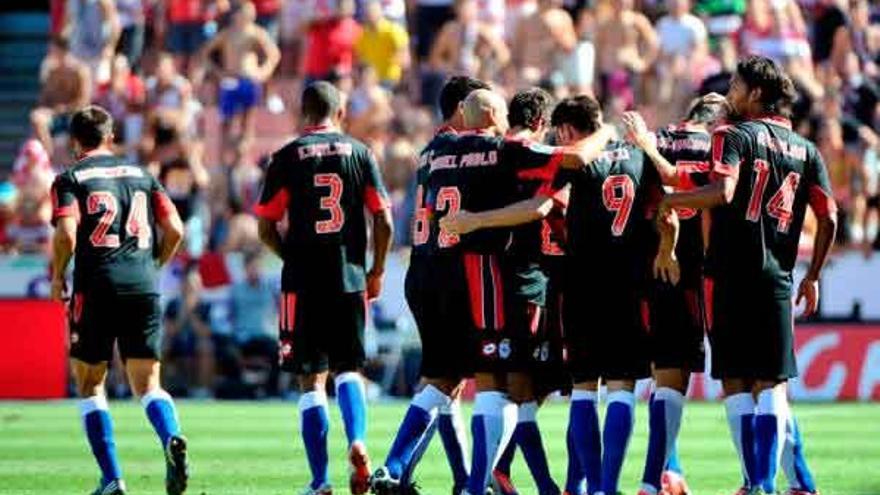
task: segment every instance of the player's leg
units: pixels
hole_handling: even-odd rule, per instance
[[[767,493],[775,493],[775,480],[783,451],[788,408],[785,384],[773,381],[757,381],[754,387],[754,391],[756,398],[756,408],[754,429],[756,470],[755,468],[756,482]]]
[[[467,431],[461,410],[461,393],[463,389],[460,385],[451,396],[452,400],[449,404],[442,406],[439,411],[437,430],[440,436],[442,443],[452,474],[455,488],[453,493],[458,493],[466,484],[469,474],[469,447],[467,439]]]
[[[813,476],[806,462],[803,443],[798,422],[789,408],[786,414],[786,427],[784,444],[781,463],[789,485],[789,495],[797,495],[816,494],[817,490]]]
[[[330,326],[324,333],[324,341],[322,346],[328,354],[330,368],[335,374],[337,401],[342,417],[349,445],[350,491],[356,495],[366,493],[369,488],[369,479],[372,472],[366,444],[366,431],[367,407],[365,389],[360,372],[365,362],[364,337],[367,303],[365,292],[343,294],[336,298],[325,297],[321,303],[325,314],[336,311],[335,316],[327,319]]]
[[[607,402],[605,420],[603,430],[602,481],[602,491],[606,494],[614,494],[618,492],[618,482],[635,421],[635,397],[634,393],[635,381],[623,379],[607,380]]]
[[[509,397],[506,391],[506,381],[503,373],[494,373],[482,371],[475,374],[476,393],[471,424],[471,430],[473,443],[470,474],[467,485],[468,493],[472,495],[482,495],[488,487],[492,471],[499,457],[511,439],[517,423],[517,406]]]
[[[301,394],[298,405],[302,438],[312,478],[306,490],[315,495],[330,493],[328,449],[329,415],[326,388],[329,366],[329,360],[320,334],[327,331],[327,314],[320,303],[321,295],[311,296],[305,293],[282,292],[279,314],[279,345],[282,369],[296,375]]]
[[[91,364],[75,358],[71,361],[78,394],[80,398],[79,409],[87,439],[101,472],[101,480],[95,495],[110,495],[124,493],[125,486],[122,480],[122,471],[118,460],[112,422],[104,388],[104,382],[107,372],[107,366],[106,362]]]
[[[508,376],[508,385],[511,399],[519,405],[518,412],[518,421],[512,439],[505,452],[511,450],[517,446],[522,450],[524,459],[536,484],[540,495],[558,495],[560,491],[558,486],[554,481],[551,476],[540,430],[537,421],[537,414],[539,407],[539,402],[535,392],[535,385],[532,375],[527,373],[513,373]],[[505,472],[509,476],[509,463]],[[500,471],[499,466],[495,469]]]
[[[173,399],[160,385],[160,365],[158,360],[129,358],[126,362],[126,370],[133,393],[139,398],[147,416],[159,439],[166,461],[166,490],[169,495],[176,495],[184,493],[188,484],[187,439],[181,435],[179,419]]]
[[[731,436],[740,464],[743,480],[743,487],[747,490],[751,488],[757,480],[756,474],[755,441],[755,431],[754,433],[756,404],[751,391],[751,384],[748,380],[728,378],[721,381],[725,395],[724,404]]]
[[[587,495],[587,482],[579,461],[571,429],[571,425],[568,426],[566,434],[567,460],[567,469],[564,495]]]
[[[601,490],[602,453],[601,434],[598,411],[598,395],[599,383],[597,379],[588,380],[579,378],[575,373],[576,384],[574,384],[571,399],[568,433],[574,446],[574,450],[582,472],[586,480],[588,493],[592,495]]]
[[[184,493],[188,483],[187,440],[182,436],[177,412],[173,401],[169,394],[161,388],[159,355],[161,330],[160,325],[161,313],[157,296],[153,295],[120,297],[117,302],[117,311],[121,314],[126,314],[130,322],[118,336],[119,353],[126,364],[126,372],[133,394],[140,399],[149,420],[159,438],[166,462],[166,492],[170,495],[178,495]]]
[[[651,396],[649,404],[649,436],[646,460],[643,474],[641,494],[654,495],[661,489],[663,472],[675,446],[680,427],[684,402],[684,398],[689,380],[690,373],[684,369],[654,369],[655,389]]]
[[[93,454],[101,471],[101,479],[98,487],[94,493],[98,495],[116,495],[125,493],[125,485],[122,479],[122,471],[117,457],[112,418],[110,414],[105,391],[105,382],[107,374],[107,363],[113,358],[114,332],[112,325],[116,313],[106,314],[112,311],[112,306],[97,298],[90,297],[77,293],[72,300],[70,328],[71,347],[70,351],[71,363],[77,391],[80,398],[79,407],[85,433]]]

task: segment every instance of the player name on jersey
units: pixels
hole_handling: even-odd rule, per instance
[[[493,150],[482,152],[473,152],[460,155],[456,155],[452,154],[435,156],[433,152],[429,152],[421,157],[419,166],[429,165],[431,172],[442,169],[448,169],[474,167],[489,166],[493,166],[498,164],[498,152]]]
[[[773,151],[800,161],[806,161],[807,157],[807,147],[793,143],[787,142],[771,136],[766,132],[761,131],[757,133],[757,140],[758,144]]]
[[[316,158],[334,156],[343,156],[347,157],[353,155],[353,147],[351,143],[343,142],[325,142],[319,143],[304,145],[297,148],[297,152],[300,160],[312,158]]]
[[[710,140],[700,137],[688,137],[676,139],[669,135],[661,134],[657,136],[657,147],[664,151],[701,151],[708,152],[711,146]]]

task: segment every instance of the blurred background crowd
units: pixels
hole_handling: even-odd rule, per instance
[[[855,250],[868,259],[877,248],[880,105],[880,5],[862,0],[50,0],[45,48],[34,53],[0,49],[0,56],[39,65],[39,86],[29,90],[14,74],[0,74],[0,82],[13,97],[0,108],[0,252],[9,255],[47,253],[50,237],[50,187],[54,174],[70,163],[65,134],[69,112],[91,102],[104,106],[115,116],[118,152],[149,169],[161,180],[187,224],[184,252],[164,277],[166,374],[172,393],[196,396],[272,396],[285,387],[275,366],[275,317],[278,262],[262,253],[252,208],[259,193],[266,155],[297,134],[298,94],[303,83],[324,78],[347,93],[347,131],[374,149],[393,201],[396,229],[395,249],[404,271],[414,190],[411,186],[418,152],[439,124],[435,103],[440,86],[448,75],[464,73],[489,80],[506,96],[526,86],[541,85],[557,96],[587,92],[599,98],[610,122],[628,109],[638,109],[654,128],[675,122],[693,96],[712,91],[724,93],[738,57],[749,54],[765,55],[784,65],[795,79],[800,96],[793,110],[793,125],[820,145],[842,213],[839,250]],[[409,335],[402,298],[390,279],[389,295],[373,308],[373,353],[377,358],[368,373],[378,390],[408,394],[417,368],[403,334]],[[41,294],[40,280],[32,282],[32,296]],[[1,122],[4,115],[21,115],[11,123]],[[9,109],[15,102],[26,109],[18,114]]]

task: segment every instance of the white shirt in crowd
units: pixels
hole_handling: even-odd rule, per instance
[[[668,15],[660,19],[656,27],[660,43],[662,54],[674,56],[689,56],[696,46],[707,39],[706,28],[701,19],[691,14],[686,14],[678,19]]]

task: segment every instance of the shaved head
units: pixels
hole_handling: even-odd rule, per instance
[[[465,128],[476,129],[495,127],[498,132],[504,133],[508,130],[507,107],[505,100],[499,95],[487,89],[477,89],[470,93],[464,101],[462,111]]]

